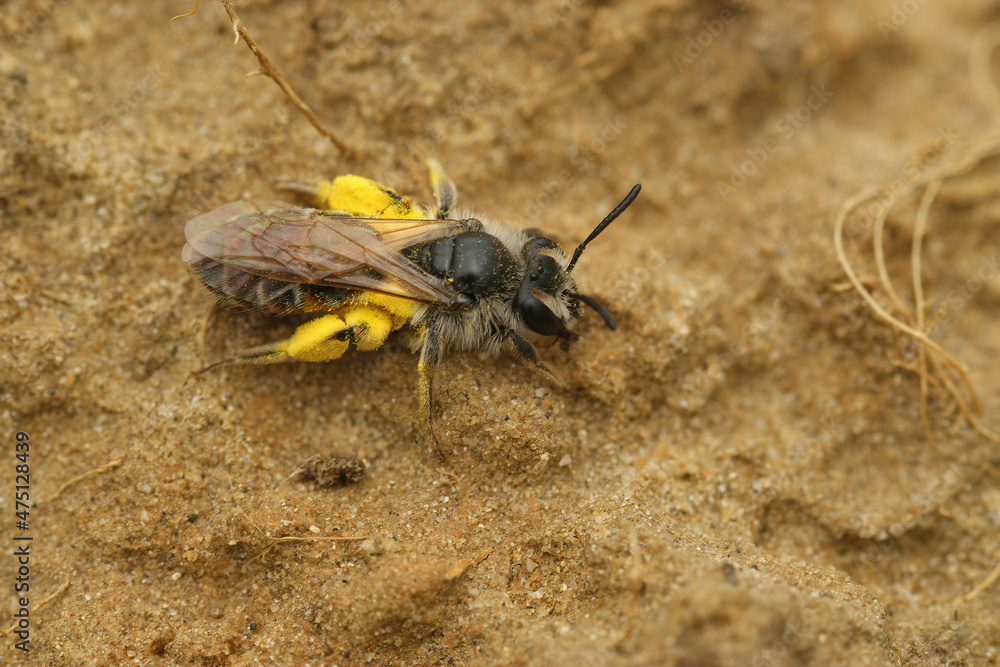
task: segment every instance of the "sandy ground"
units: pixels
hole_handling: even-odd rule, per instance
[[[1000,450],[961,419],[952,400],[931,384],[926,438],[920,419],[915,345],[876,318],[848,283],[833,251],[833,220],[842,201],[865,186],[912,180],[988,128],[991,117],[969,75],[972,40],[1000,11],[984,3],[726,3],[558,0],[535,3],[240,2],[237,9],[254,37],[322,119],[358,151],[347,158],[314,130],[267,77],[243,78],[257,63],[215,2],[171,24],[192,2],[71,4],[44,0],[0,5],[0,277],[0,420],[3,424],[3,552],[12,553],[14,535],[31,535],[30,604],[57,593],[31,616],[30,655],[3,639],[0,663],[51,665],[376,665],[471,664],[660,665],[986,665],[1000,662],[1000,585],[959,603],[996,566],[1000,501],[996,467]],[[570,352],[547,346],[541,355],[575,392],[558,391],[508,360],[453,353],[439,373],[437,416],[447,458],[440,459],[416,421],[415,359],[395,346],[380,354],[356,353],[334,364],[223,368],[195,377],[191,370],[291,331],[289,323],[246,313],[218,313],[199,347],[199,331],[210,301],[179,258],[187,219],[232,200],[278,198],[274,180],[359,172],[428,201],[420,160],[431,151],[449,168],[464,206],[578,243],[636,181],[644,185],[639,201],[585,253],[578,274],[585,289],[607,302],[622,326],[611,333],[589,312]],[[968,367],[987,425],[998,428],[1000,274],[992,270],[1000,237],[996,163],[987,161],[963,181],[976,196],[944,198],[931,209],[922,260],[928,317],[950,304],[932,336]],[[909,258],[917,199],[910,197],[887,219],[886,266],[901,300],[913,303]],[[361,457],[367,470],[360,483],[334,487],[286,479],[299,462],[317,453]],[[30,529],[14,528],[15,432],[30,434]],[[861,228],[846,251],[882,306],[869,235]],[[14,618],[15,558],[0,558],[2,628]],[[106,465],[57,494],[65,481]]]

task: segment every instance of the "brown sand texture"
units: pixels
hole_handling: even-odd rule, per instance
[[[703,2],[675,0],[542,0],[536,3],[242,0],[234,6],[251,40],[341,146],[323,134],[259,67],[222,3],[189,1],[92,3],[39,0],[0,4],[0,421],[3,425],[0,665],[751,665],[994,665],[1000,663],[1000,484],[1000,309],[1000,27],[1000,6],[975,2]],[[436,375],[435,414],[440,456],[417,414],[415,357],[397,343],[326,364],[228,365],[195,375],[205,365],[289,335],[301,320],[219,309],[181,259],[185,222],[230,201],[287,199],[274,182],[359,173],[430,203],[423,162],[438,156],[458,186],[459,209],[542,230],[572,249],[637,182],[640,198],[583,255],[575,276],[619,321],[612,332],[588,309],[568,350],[540,341],[539,356],[567,386],[562,390],[508,358],[451,350]]]

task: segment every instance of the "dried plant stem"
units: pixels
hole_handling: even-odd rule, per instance
[[[223,5],[232,22],[236,36],[235,44],[242,37],[259,62],[260,69],[257,73],[265,75],[274,81],[319,132],[330,139],[333,144],[346,154],[354,154],[354,150],[321,123],[317,116],[290,86],[281,74],[272,64],[264,53],[252,38],[237,14],[231,0],[222,0]]]
[[[260,68],[247,76],[264,75],[273,80],[291,101],[305,116],[318,132],[330,139],[333,144],[346,155],[356,155],[356,151],[325,126],[311,109],[298,95],[291,87],[280,72],[271,62],[264,52],[250,35],[237,13],[231,0],[221,0],[224,7],[233,25],[235,36],[234,45],[242,38],[257,59]],[[198,0],[196,0],[196,6],[192,12],[174,17],[172,20],[192,15],[198,11]]]

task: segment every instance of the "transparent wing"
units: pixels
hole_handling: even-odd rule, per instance
[[[468,305],[468,298],[456,292],[448,282],[428,273],[401,253],[403,249],[418,243],[457,234],[465,228],[463,221],[362,218],[298,207],[282,202],[272,202],[259,206],[246,201],[238,201],[192,219],[185,227],[187,242],[182,255],[186,262],[197,262],[206,257],[231,268],[277,281],[369,290],[416,300],[447,309],[461,309]]]

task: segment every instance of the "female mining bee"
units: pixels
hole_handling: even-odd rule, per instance
[[[322,313],[298,327],[289,339],[251,349],[226,362],[266,364],[294,360],[317,362],[339,359],[352,342],[359,351],[377,350],[392,332],[409,325],[411,350],[419,352],[418,404],[435,444],[431,402],[433,372],[446,349],[483,350],[495,355],[505,347],[519,362],[561,385],[524,335],[558,338],[564,347],[579,337],[571,330],[579,318],[581,303],[595,310],[611,330],[616,326],[611,314],[594,299],[577,291],[573,270],[586,246],[610,225],[637,197],[641,185],[636,185],[568,259],[559,245],[536,230],[518,230],[504,223],[476,216],[447,217],[456,201],[456,188],[434,160],[429,163],[435,208],[423,208],[379,183],[352,174],[313,183],[285,182],[279,187],[311,196],[318,208],[304,208],[277,201],[259,205],[239,200],[193,219],[185,225],[186,244],[181,255],[196,276],[224,302],[276,314]]]

